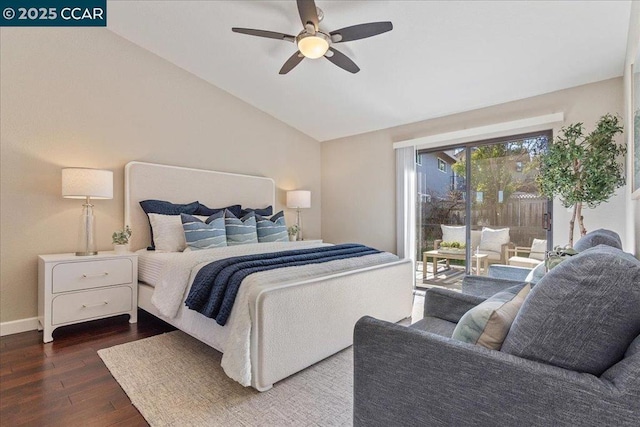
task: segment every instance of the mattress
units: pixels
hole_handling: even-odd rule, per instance
[[[157,286],[163,267],[169,262],[172,257],[172,253],[164,253],[152,251],[148,251],[145,249],[141,249],[135,252],[138,254],[138,280],[153,287]]]

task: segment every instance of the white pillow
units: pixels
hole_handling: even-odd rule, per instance
[[[156,252],[182,252],[187,247],[182,223],[180,215],[168,215],[149,213],[148,216],[152,229],[155,248]],[[204,222],[208,217],[206,216],[194,216]]]
[[[547,249],[547,240],[541,239],[533,239],[533,242],[531,246],[531,253],[529,254],[529,258],[535,259],[543,261],[545,260],[545,253]]]
[[[509,228],[499,229],[492,229],[487,227],[483,227],[481,235],[480,244],[480,250],[501,253],[503,243],[504,244],[509,243],[510,238],[509,235]]]
[[[442,240],[446,242],[453,242],[466,243],[466,235],[465,226],[455,226],[441,225],[442,233]]]

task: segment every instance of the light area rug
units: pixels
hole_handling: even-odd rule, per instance
[[[151,426],[333,426],[352,425],[353,360],[351,347],[275,384],[271,390],[261,393],[251,388],[246,388],[227,377],[220,366],[221,353],[180,331],[179,330],[97,351],[100,357],[136,407]]]

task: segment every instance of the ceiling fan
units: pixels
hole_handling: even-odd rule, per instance
[[[288,41],[296,44],[298,49],[285,63],[278,74],[286,74],[299,64],[305,58],[315,59],[324,57],[339,67],[352,73],[356,73],[361,70],[351,59],[331,46],[332,44],[362,39],[384,33],[394,29],[390,21],[361,24],[347,27],[327,33],[319,28],[319,24],[322,20],[324,15],[321,9],[316,7],[314,0],[297,0],[297,6],[304,29],[296,36],[271,31],[233,27],[232,31],[244,34]]]

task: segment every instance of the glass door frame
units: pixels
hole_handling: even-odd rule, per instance
[[[465,275],[471,273],[473,250],[471,246],[472,197],[471,196],[472,148],[475,147],[498,144],[514,140],[519,140],[541,136],[546,136],[549,145],[553,142],[553,131],[550,129],[539,131],[486,139],[420,150],[416,150],[417,155],[424,153],[433,153],[438,151],[464,149],[465,151],[465,220],[466,246],[465,256],[466,260],[465,265]],[[542,228],[546,230],[547,251],[552,250],[553,232],[552,222],[553,208],[553,200],[547,197],[546,212],[543,216],[543,221]]]

